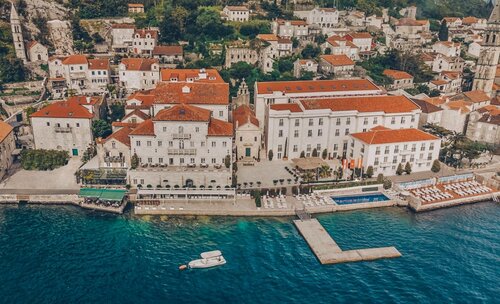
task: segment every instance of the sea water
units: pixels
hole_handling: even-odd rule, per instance
[[[291,222],[292,218],[250,218],[135,216],[128,214],[118,216],[81,210],[74,207],[25,205],[0,207],[0,303],[9,303],[451,303],[497,303],[500,292],[500,206],[492,202],[414,214],[400,207],[336,213],[317,217],[343,250],[394,245],[402,254],[402,258],[321,266]],[[202,251],[221,249],[227,261],[226,265],[214,269],[179,271],[178,266],[198,257]]]

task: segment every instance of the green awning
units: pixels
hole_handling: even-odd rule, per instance
[[[121,201],[124,197],[126,193],[126,190],[112,189],[107,189],[85,188],[81,188],[79,194],[80,197],[90,198],[94,198],[103,200],[112,201]]]
[[[114,201],[122,201],[122,200],[126,193],[126,190],[108,189],[104,189],[100,197],[101,200]]]
[[[80,197],[93,198],[98,198],[100,197],[103,190],[102,189],[88,188],[81,188],[79,194]]]

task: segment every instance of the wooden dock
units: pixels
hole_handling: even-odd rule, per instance
[[[400,257],[401,253],[394,247],[375,248],[351,250],[343,251],[336,243],[329,234],[319,222],[317,219],[308,219],[306,220],[294,220],[295,225],[310,247],[322,265],[323,264],[332,264],[349,262],[366,261],[388,258],[393,258]]]

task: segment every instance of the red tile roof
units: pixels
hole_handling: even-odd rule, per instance
[[[13,127],[9,124],[4,122],[5,121],[0,121],[0,142],[3,142],[8,135],[13,131]]]
[[[223,137],[233,136],[233,124],[229,122],[224,121],[213,118],[211,118],[209,123],[208,130],[208,136],[225,136]]]
[[[134,129],[134,128],[128,125],[129,126],[124,126],[115,132],[114,132],[105,139],[104,142],[108,142],[109,140],[114,139],[130,147],[130,139],[129,135]]]
[[[153,119],[155,121],[202,121],[209,122],[211,115],[211,111],[209,110],[194,106],[185,104],[180,104],[174,106],[170,108],[159,111]]]
[[[98,96],[89,96],[79,95],[77,96],[72,96],[67,99],[67,101],[71,103],[73,102],[77,103],[81,105],[94,105],[102,101],[102,97]]]
[[[351,79],[347,80],[321,80],[299,81],[285,81],[263,82],[257,82],[257,90],[258,94],[271,94],[277,91],[288,93],[298,93],[321,92],[338,92],[361,91],[381,91],[381,89],[372,82],[366,79]]]
[[[183,53],[183,47],[179,45],[174,45],[172,46],[155,46],[152,52],[153,55],[164,55],[168,56],[177,55],[182,55]]]
[[[128,6],[130,8],[144,8],[144,4],[140,3],[129,3]]]
[[[158,64],[158,60],[156,59],[142,58],[124,58],[121,60],[121,64],[125,65],[126,70],[133,71],[150,71],[153,64]]]
[[[109,70],[109,60],[107,59],[89,59],[88,61],[90,70]]]
[[[239,127],[244,125],[248,123],[250,123],[256,126],[259,126],[259,122],[255,115],[255,113],[251,110],[249,106],[246,105],[242,105],[237,108],[233,110],[233,120],[235,127]]]
[[[279,25],[283,25],[287,22],[290,22],[291,25],[296,26],[306,26],[308,25],[306,21],[302,20],[291,20],[277,19],[276,21]]]
[[[227,9],[231,11],[248,11],[249,9],[245,6],[226,6]]]
[[[351,136],[368,144],[384,144],[391,143],[408,142],[421,141],[434,140],[438,139],[438,137],[420,130],[411,128],[412,129],[399,129],[395,130],[391,129],[370,131],[366,132],[356,133],[351,134]]]
[[[278,41],[279,37],[277,35],[273,34],[260,34],[256,36],[258,37],[257,38],[262,40],[269,41]]]
[[[62,62],[62,64],[67,65],[73,65],[77,64],[81,65],[84,64],[88,64],[87,56],[83,55],[75,54],[77,55],[71,55],[65,58]]]
[[[403,18],[398,21],[397,26],[421,26],[425,25],[430,21],[426,20],[417,20],[409,18]]]
[[[177,104],[181,103],[192,104],[216,104],[225,105],[229,104],[229,85],[226,83],[189,83],[168,82],[164,83],[161,83],[150,93],[154,95],[154,103],[159,104]]]
[[[149,34],[151,38],[157,39],[158,37],[158,31],[156,30],[142,29],[138,29],[134,31],[134,36],[139,35],[140,38],[147,38],[145,37]]]
[[[387,69],[383,71],[383,73],[384,75],[391,78],[395,80],[410,79],[414,78],[413,77],[413,76],[406,72],[397,70]]]
[[[327,109],[334,111],[347,111],[370,112],[399,113],[407,113],[418,109],[420,108],[408,98],[404,96],[362,96],[360,97],[353,97],[318,99],[309,99],[301,100],[300,102],[306,110]]]
[[[442,111],[443,109],[431,103],[424,100],[416,99],[412,99],[413,102],[419,106],[419,107],[422,111],[422,113],[432,113]]]
[[[116,24],[112,24],[112,28],[115,29],[134,29],[136,28],[134,24],[124,23],[114,23]]]
[[[134,109],[134,110],[123,117],[122,120],[124,120],[132,116],[136,116],[142,119],[142,120],[146,120],[150,118],[149,115],[148,115],[142,111],[138,109]]]
[[[352,32],[348,34],[347,33],[346,38],[352,41],[352,40],[348,38],[356,39],[365,39],[372,38],[371,34],[368,32]]]
[[[288,103],[286,104],[272,104],[270,107],[270,109],[277,111],[282,111],[299,112],[303,112],[302,108],[297,104],[295,103]]]
[[[93,114],[89,112],[86,108],[77,102],[73,101],[60,101],[51,104],[47,106],[32,114],[31,117],[34,118],[48,117],[53,118],[66,118],[85,119],[89,119],[93,118]]]
[[[177,82],[187,82],[188,78],[195,82],[225,83],[217,70],[213,69],[161,69],[161,80],[165,82],[169,82],[173,79],[176,79]]]
[[[354,62],[354,61],[347,56],[345,55],[321,55],[320,58],[324,60],[333,66],[348,66],[356,64]]]
[[[131,135],[150,136],[154,136],[154,125],[152,119],[149,119],[139,124],[134,130],[129,133]]]

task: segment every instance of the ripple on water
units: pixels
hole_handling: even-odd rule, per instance
[[[320,221],[343,249],[349,249],[395,245],[403,254],[403,258],[362,263],[321,266],[291,222],[291,218],[236,218],[149,216],[138,217],[131,215],[116,216],[85,211],[70,207],[0,206],[0,298],[7,303],[58,302],[111,303],[166,302],[173,303],[232,302],[251,303],[414,302],[423,303],[446,302],[493,302],[500,291],[497,282],[500,272],[499,266],[500,226],[499,222],[500,208],[498,204],[486,203],[434,211],[415,215],[403,209],[393,208],[339,213],[319,216]],[[201,251],[221,249],[229,262],[218,269],[179,272],[176,267],[198,256]]]

